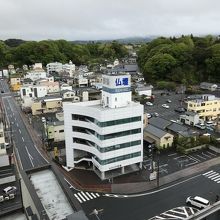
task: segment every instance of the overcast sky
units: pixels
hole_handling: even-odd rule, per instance
[[[182,34],[192,34],[196,35],[205,34],[220,34],[220,0],[0,0],[0,39],[17,38],[28,40],[57,39],[76,40],[116,39],[121,38],[139,36],[143,37],[151,35],[170,36]]]

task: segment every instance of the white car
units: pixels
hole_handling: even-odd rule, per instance
[[[149,113],[146,114],[148,119],[152,117],[153,116]]]
[[[162,107],[168,109],[170,107],[166,104],[162,104]]]
[[[8,195],[9,194],[13,193],[16,194],[17,188],[18,187],[13,186],[9,186],[5,188],[4,187],[3,192]]]
[[[187,205],[191,205],[201,209],[201,208],[205,208],[210,205],[210,202],[208,200],[198,196],[193,197],[191,196],[186,199],[186,203]]]
[[[146,102],[146,105],[151,106],[153,106],[153,103],[150,102]]]

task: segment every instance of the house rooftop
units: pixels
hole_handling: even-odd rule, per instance
[[[150,133],[151,134],[159,138],[160,138],[167,134],[167,132],[165,132],[165,131],[158,128],[149,124],[144,128],[144,132]]]
[[[165,127],[167,127],[172,124],[172,122],[163,118],[159,117],[151,117],[153,118],[149,119],[149,124],[150,124],[158,128],[163,130],[167,128]]]

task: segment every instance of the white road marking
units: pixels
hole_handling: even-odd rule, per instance
[[[220,175],[218,174],[219,175],[213,178],[210,179],[214,181],[215,181],[215,180],[220,178]]]
[[[82,190],[81,193],[84,197],[86,200],[90,200],[90,198],[88,198],[86,194],[85,194]]]
[[[19,128],[19,132],[21,135],[21,130]]]
[[[212,178],[219,175],[220,174],[216,173],[214,174],[207,177],[207,178],[211,179]]]
[[[22,135],[22,139],[24,143],[24,139]]]
[[[93,197],[87,192],[85,192],[87,196],[91,199],[93,199]]]
[[[206,175],[213,172],[213,170],[212,170],[210,171],[209,171],[201,175]]]
[[[214,174],[215,174],[217,173],[213,171],[213,172],[206,175],[206,177],[210,176]]]
[[[30,161],[32,165],[32,167],[34,167],[33,160],[33,158],[29,152],[27,146],[25,146],[25,148],[29,157]]]
[[[77,196],[79,195],[75,194],[74,195],[81,204],[82,202],[82,200]]]
[[[17,122],[17,127],[19,127],[18,123]]]
[[[78,197],[79,196],[85,203],[86,201],[82,195],[79,193],[81,192],[77,193]]]
[[[48,163],[49,163],[47,159],[45,158],[36,146],[34,143],[35,150],[36,149],[43,159]]]
[[[220,178],[216,179],[214,181],[216,182],[220,180]]]
[[[90,194],[95,198],[96,198],[96,195],[93,193]]]

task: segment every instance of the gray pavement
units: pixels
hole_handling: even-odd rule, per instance
[[[111,189],[112,189],[112,193],[118,193],[120,194],[125,193],[129,194],[133,193],[137,193],[145,191],[154,190],[158,189],[160,187],[164,187],[166,185],[192,177],[200,174],[201,172],[206,170],[213,166],[218,165],[220,164],[220,156],[216,158],[212,159],[185,169],[179,171],[165,176],[160,178],[159,179],[159,187],[157,185],[157,180],[151,181],[142,182],[134,183],[114,184],[112,184]]]

